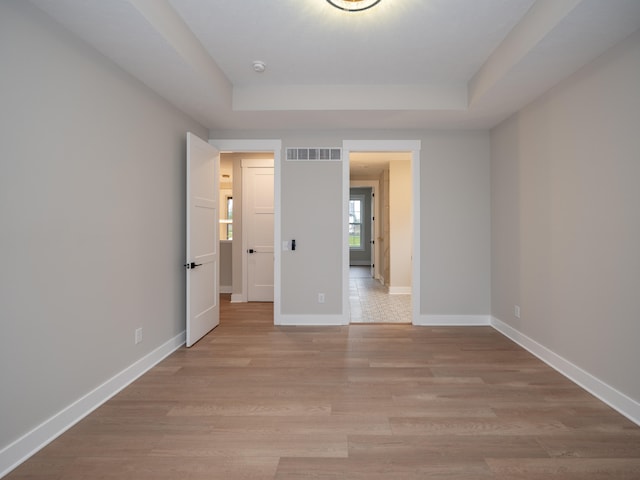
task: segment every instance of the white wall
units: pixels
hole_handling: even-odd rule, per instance
[[[232,241],[226,240],[220,240],[220,269],[219,273],[220,277],[220,289],[221,293],[232,293],[232,277],[233,279],[232,270],[233,265],[232,258]]]
[[[491,131],[492,234],[492,309],[494,317],[630,398],[640,403],[640,350],[637,343],[640,335],[640,161],[640,31]],[[516,303],[521,307],[521,319],[513,318]]]
[[[284,162],[282,166],[282,241],[296,239],[296,251],[282,252],[282,313],[290,315],[313,314],[340,314],[342,306],[341,301],[342,252],[341,248],[342,232],[342,217],[341,164],[337,162]],[[317,293],[325,293],[326,303],[320,305],[317,301]]]
[[[389,215],[390,229],[390,270],[389,293],[411,293],[412,277],[411,269],[412,265],[413,239],[412,217],[411,162],[406,160],[392,160],[389,165],[389,199],[390,211]]]
[[[486,132],[453,132],[430,132],[422,139],[421,182],[421,313],[440,321],[440,315],[447,317],[458,315],[481,318],[490,314],[490,178],[489,168],[490,158],[489,137]]]
[[[81,44],[27,2],[0,1],[0,106],[0,284],[0,391],[0,450],[164,343],[180,336],[184,329],[185,303],[184,241],[185,219],[185,135],[188,129],[205,138],[208,132],[87,46]],[[134,329],[144,328],[143,342],[134,346]]]

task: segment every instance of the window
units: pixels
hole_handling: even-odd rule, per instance
[[[233,240],[233,197],[229,196],[230,197],[226,197],[226,219],[229,223],[226,223],[226,240]]]
[[[219,221],[220,227],[220,239],[221,241],[233,239],[233,198],[231,195],[231,189],[226,191],[221,191],[220,200],[220,217]]]
[[[355,195],[350,198],[349,205],[349,245],[350,249],[364,249],[362,231],[362,217],[364,202],[364,195]]]

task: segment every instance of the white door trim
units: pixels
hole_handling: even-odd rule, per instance
[[[348,205],[350,181],[349,168],[349,157],[351,152],[411,152],[412,196],[413,245],[412,266],[412,284],[411,288],[412,300],[412,323],[416,324],[420,316],[421,305],[420,298],[420,255],[421,251],[420,232],[420,160],[421,141],[417,140],[343,140],[343,199],[342,203],[343,209],[343,218],[342,263],[343,267],[342,286],[343,313],[348,319],[349,313],[349,265],[348,228]]]
[[[217,147],[220,152],[273,152],[274,158],[273,162],[274,172],[274,246],[281,245],[281,164],[282,140],[276,139],[210,139],[209,143]],[[278,325],[281,315],[281,248],[274,248],[275,265],[274,266],[274,323]],[[247,295],[245,290],[242,295]]]

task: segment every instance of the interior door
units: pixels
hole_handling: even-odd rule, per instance
[[[274,298],[274,169],[272,160],[246,160],[242,162],[243,172],[243,234],[246,239],[247,277],[247,301],[267,301],[272,302]]]
[[[186,346],[190,347],[219,324],[219,242],[218,238],[219,166],[219,152],[211,145],[191,133],[187,133],[187,256],[185,266],[187,270],[186,281]]]

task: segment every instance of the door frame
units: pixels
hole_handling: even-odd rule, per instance
[[[379,211],[379,180],[350,180],[349,188],[371,188],[373,196],[371,204],[371,216],[378,218],[371,221],[371,238],[374,242],[371,248],[371,262],[374,266],[373,269],[374,275],[371,277],[379,280],[380,276],[378,271],[380,258],[380,242],[376,240],[380,234],[380,229],[379,220],[381,217]]]
[[[420,219],[420,160],[421,140],[343,140],[342,149],[343,160],[342,173],[343,178],[342,205],[343,209],[342,256],[343,271],[342,276],[342,285],[343,315],[348,321],[350,308],[349,301],[349,257],[348,234],[348,207],[350,183],[350,152],[411,152],[412,193],[412,261],[411,265],[412,277],[411,293],[412,297],[412,324],[417,325],[420,316],[421,306],[420,291],[420,245],[421,232]]]
[[[274,158],[273,162],[274,170],[274,260],[274,324],[278,324],[281,316],[281,249],[276,247],[281,245],[281,173],[281,164],[282,140],[276,139],[210,139],[209,143],[217,148],[222,153],[247,152],[272,152]],[[246,301],[246,292],[243,281],[243,297]]]

